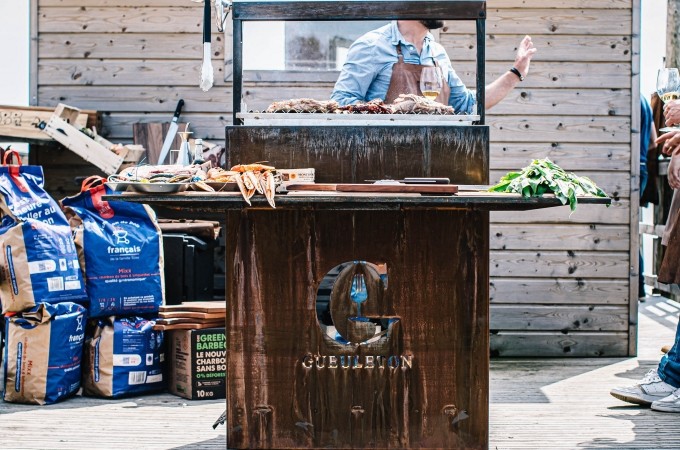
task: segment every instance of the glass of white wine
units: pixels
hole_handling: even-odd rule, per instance
[[[665,104],[671,101],[680,99],[680,74],[677,68],[664,68],[659,70],[657,78],[656,90],[659,96],[664,103]],[[662,132],[665,132],[678,129],[677,125],[672,127],[663,127],[658,130]]]
[[[423,96],[430,100],[434,100],[440,93],[443,85],[443,79],[440,67],[434,66],[427,66],[422,69],[420,80],[420,88]]]

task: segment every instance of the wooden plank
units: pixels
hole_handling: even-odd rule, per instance
[[[208,313],[226,312],[226,306],[224,302],[220,301],[198,301],[194,302],[182,302],[181,304],[171,305],[162,305],[159,309],[160,312],[171,312],[184,311]]]
[[[39,68],[42,85],[59,85],[98,86],[102,85],[117,86],[127,86],[169,85],[198,86],[198,81],[202,60],[197,57],[201,54],[197,53],[195,58],[187,60],[134,60],[86,59],[82,60],[64,59],[49,59],[41,58]],[[225,86],[223,60],[215,57],[212,61],[215,82],[213,86]]]
[[[632,36],[632,50],[631,61],[632,68],[631,77],[632,84],[631,103],[631,123],[634,127],[631,131],[631,189],[630,202],[635,205],[639,204],[640,196],[639,184],[640,174],[640,156],[641,138],[639,128],[641,112],[640,101],[640,34],[635,32]],[[629,252],[631,264],[630,277],[630,297],[634,300],[639,294],[639,283],[644,283],[640,279],[640,266],[639,261],[641,253],[640,238],[637,228],[639,221],[639,208],[631,208],[630,213],[631,235]],[[629,320],[631,325],[629,329],[629,356],[635,356],[637,352],[637,332],[638,302],[631,301],[629,305]],[[631,24],[634,30],[639,30],[641,26],[641,0],[633,0]],[[649,144],[645,142],[645,147]]]
[[[490,132],[493,139],[497,141],[515,142],[536,141],[559,142],[616,143],[630,143],[630,119],[626,117],[597,117],[587,116],[581,117],[547,116],[518,117],[512,116],[489,116],[486,122],[491,128]]]
[[[496,8],[489,6],[486,22],[486,29],[487,35],[506,34],[553,35],[629,35],[631,31],[631,10],[622,8],[606,10],[593,9],[565,10],[560,11],[556,9],[532,8],[523,5],[519,8],[507,9]],[[452,31],[456,33],[474,33],[474,22],[461,22],[452,27]]]
[[[558,332],[532,332],[503,331],[491,335],[490,346],[492,356],[507,357],[617,357],[627,356],[628,338],[627,332],[570,332],[565,334]]]
[[[539,278],[516,278],[492,277],[490,284],[490,299],[492,303],[503,303],[515,305],[529,303],[552,304],[556,305],[563,304],[596,304],[619,305],[628,304],[629,295],[628,288],[629,284],[627,280],[619,280],[615,281],[586,278],[569,279],[565,278],[555,278],[551,279]]]
[[[490,241],[491,248],[495,250],[520,250],[529,248],[538,250],[605,251],[624,251],[629,249],[629,227],[622,225],[618,226],[578,224],[570,225],[554,225],[550,226],[529,224],[520,228],[515,225],[503,224],[495,224],[491,228]]]
[[[618,224],[616,225],[629,224],[629,212],[630,202],[626,198],[618,201],[613,201],[610,207],[604,207],[600,205],[578,205],[576,210],[572,214],[568,207],[549,208],[544,210],[525,211],[520,214],[513,212],[490,212],[492,223],[517,223],[522,224],[534,222],[535,223],[547,223],[551,224],[558,223]]]
[[[139,6],[135,7],[88,7],[84,6],[76,7],[41,7],[39,11],[39,19],[38,26],[41,33],[166,33],[170,30],[175,33],[190,33],[198,35],[201,31],[203,19],[202,6],[188,1],[184,7],[164,7],[160,8]]]
[[[44,7],[139,7],[141,3],[137,0],[40,0],[40,5]],[[143,5],[149,7],[186,7],[187,5],[186,0],[145,0]]]
[[[579,88],[630,89],[630,64],[626,62],[607,63],[575,61],[566,62],[556,61],[544,61],[541,53],[541,59],[536,58],[532,60],[529,74],[521,84],[521,88]],[[457,54],[451,53],[453,67],[466,86],[470,88],[475,86],[476,65],[474,61],[461,60]],[[485,72],[487,81],[494,80],[507,71],[509,61],[487,61]]]
[[[612,36],[544,35],[533,35],[532,40],[540,51],[540,60],[560,62],[572,61],[577,62],[630,62],[631,40],[627,35]],[[487,36],[486,47],[486,60],[512,62],[516,52],[516,48],[524,34],[517,35]],[[442,33],[440,42],[447,50],[449,55],[455,55],[456,60],[467,60],[471,61],[475,59],[476,39],[474,35],[455,35]]]
[[[580,176],[584,176],[589,178],[593,181],[611,197],[615,199],[622,198],[628,198],[630,195],[630,177],[628,173],[623,171],[609,172],[591,172],[578,169],[576,174]],[[498,171],[494,170],[490,172],[490,179],[492,183],[499,182],[497,181],[509,171]],[[528,165],[531,161],[527,161],[524,166]],[[518,170],[518,168],[512,170]]]
[[[225,319],[226,309],[224,312],[210,313],[202,312],[180,311],[171,311],[159,312],[159,317],[163,319],[181,318],[202,319],[204,320],[209,319]]]
[[[596,278],[621,278],[628,279],[629,275],[628,258],[628,252],[552,251],[503,251],[493,250],[490,254],[491,263],[490,266],[490,276],[519,277]]]
[[[492,304],[490,326],[493,335],[494,330],[535,331],[551,331],[558,330],[562,332],[569,331],[628,331],[628,305],[617,306],[587,305],[520,305]]]
[[[196,323],[180,323],[168,325],[162,324],[156,324],[152,326],[153,330],[165,331],[176,330],[202,329],[213,328],[217,328],[224,324],[224,321],[216,321],[218,322]]]
[[[60,118],[56,116],[52,116],[46,125],[45,132],[50,136],[65,146],[85,160],[96,166],[108,175],[116,173],[125,159],[105,147],[70,125]]]
[[[191,325],[202,325],[216,327],[224,326],[225,322],[225,314],[220,314],[220,317],[208,318],[183,317],[167,318],[162,318],[156,319],[156,325],[174,325],[178,324]]]
[[[180,87],[157,85],[146,86],[131,86],[124,89],[118,87],[106,86],[93,89],[84,89],[80,86],[61,87],[57,86],[41,86],[38,91],[44,105],[63,103],[71,104],[83,108],[96,109],[89,105],[98,105],[100,111],[115,112],[169,112],[171,115],[179,99],[185,99],[185,105],[183,109],[183,117],[185,112],[218,112],[226,114],[229,106],[227,100],[231,94],[231,90],[224,87],[214,87],[208,92],[204,92],[196,86],[190,87]]]
[[[630,170],[630,147],[626,144],[609,144],[542,142],[525,142],[517,143],[492,141],[490,145],[490,169],[495,170],[516,170],[526,166],[534,159],[548,158],[566,170],[574,171],[581,170],[626,171]]]
[[[487,10],[489,14],[493,14],[493,9],[500,8],[528,8],[535,9],[540,8],[544,9],[548,8],[557,9],[626,9],[631,7],[631,0],[551,0],[549,3],[544,0],[522,0],[521,3],[516,0],[487,0]],[[108,7],[134,7],[139,6],[139,0],[40,0],[41,6],[49,7],[60,6],[64,7],[73,6],[78,7],[82,6],[91,7],[95,6]],[[186,0],[145,0],[144,6],[153,7],[173,7],[186,6]]]
[[[45,33],[41,31],[39,45],[41,59],[101,59],[155,59],[168,60],[175,59],[200,61],[202,57],[203,44],[198,32],[191,34],[180,34],[165,32],[152,34],[147,32],[131,34],[123,33],[81,33],[77,32],[69,33]],[[211,50],[214,59],[224,59],[224,36],[217,34],[213,34],[211,40]]]
[[[26,107],[8,106],[0,105],[0,136],[7,137],[48,141],[54,141],[51,137],[36,126],[41,122],[48,122],[55,111],[55,108],[41,107]],[[82,128],[87,126],[88,116],[84,111],[77,115],[76,120],[73,125],[78,128]]]
[[[133,141],[133,126],[137,123],[151,123],[166,122],[172,115],[172,110],[165,113],[142,114],[133,112],[129,113],[112,113],[105,116],[103,132],[110,139],[116,142]],[[215,144],[224,145],[225,126],[232,124],[232,117],[224,114],[212,113],[214,114],[202,114],[186,113],[182,112],[181,118],[182,122],[190,122],[190,130],[194,133],[191,137],[199,137],[204,139],[214,141]]]
[[[566,9],[626,9],[631,7],[631,0],[552,0],[548,1],[542,0],[487,0],[487,9],[491,15],[495,8],[543,8]]]
[[[630,116],[630,92],[626,90],[610,89],[568,89],[564,88],[556,89],[532,89],[521,86],[512,90],[502,101],[487,112],[487,119],[497,115],[544,115],[585,116],[595,115],[608,116]]]

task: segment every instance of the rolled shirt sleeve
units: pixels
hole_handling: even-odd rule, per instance
[[[339,77],[335,85],[331,98],[342,105],[347,105],[355,103],[359,101],[367,101],[366,96],[371,85],[377,77],[380,67],[375,61],[376,46],[375,42],[359,40],[352,44],[348,52],[347,60],[343,66]]]

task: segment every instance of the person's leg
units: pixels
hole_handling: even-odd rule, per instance
[[[658,373],[660,378],[665,382],[677,388],[680,388],[680,322],[676,331],[674,344],[667,354],[662,357],[658,367]]]
[[[680,411],[680,370],[680,323],[676,331],[674,346],[662,359],[657,368],[649,371],[643,379],[633,385],[614,388],[609,393],[616,398],[627,402],[645,406],[650,406],[655,410],[662,401],[666,406],[659,406],[660,410],[669,411],[676,407],[679,413]],[[674,404],[677,399],[677,408]],[[678,397],[674,396],[677,391]]]
[[[680,323],[676,331],[675,342],[673,346],[666,355],[662,357],[658,367],[658,372],[659,378],[669,385],[675,386],[676,388],[680,388]],[[680,413],[680,389],[676,389],[673,393],[662,399],[655,400],[651,406],[653,410],[659,411]]]

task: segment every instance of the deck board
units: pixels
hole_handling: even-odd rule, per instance
[[[494,359],[491,364],[490,391],[490,449],[576,449],[580,448],[617,449],[680,449],[680,433],[677,429],[678,415],[655,412],[626,404],[610,396],[608,391],[614,386],[628,384],[642,377],[648,369],[655,367],[661,355],[660,346],[673,342],[680,304],[656,296],[640,306],[639,357],[633,358]],[[0,402],[0,449],[73,449],[114,448],[166,449],[225,449],[225,426],[212,429],[212,424],[224,410],[224,401],[190,401],[167,393],[114,400],[96,399],[78,396],[58,404],[41,407]]]

